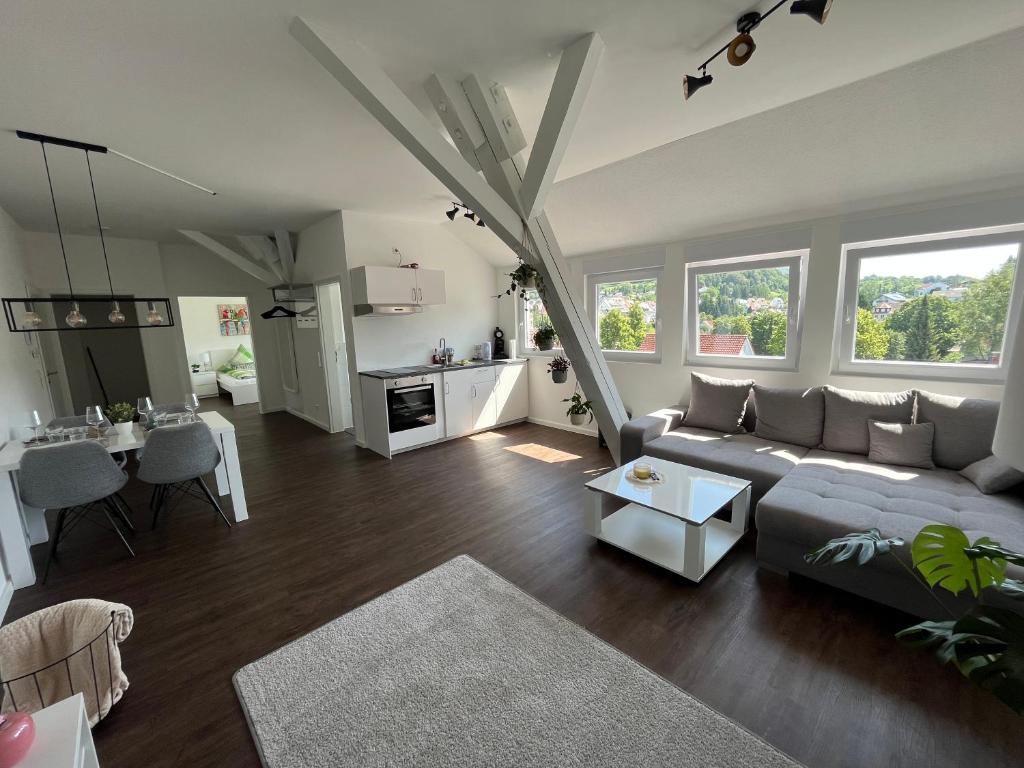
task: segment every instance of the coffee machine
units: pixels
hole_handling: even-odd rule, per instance
[[[508,353],[506,351],[505,346],[504,333],[500,327],[496,327],[493,334],[493,341],[492,358],[495,360],[504,360],[509,359]]]

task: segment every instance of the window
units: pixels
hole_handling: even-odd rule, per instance
[[[844,247],[844,297],[839,326],[839,358],[837,367],[840,371],[960,379],[997,380],[1002,378],[1002,353],[1012,314],[1016,311],[1016,269],[1021,243],[1021,232],[978,233],[974,235],[851,245]]]
[[[803,277],[807,251],[801,251],[691,264],[687,266],[688,340],[687,360],[690,364],[701,365],[795,369],[798,361]]]
[[[521,337],[523,341],[523,348],[528,351],[537,351],[538,349],[535,339],[536,331],[543,327],[553,327],[551,320],[537,290],[533,289],[526,289],[526,301],[517,299],[520,310],[520,321]],[[560,341],[555,336],[553,348],[560,348]]]
[[[589,291],[589,312],[599,344],[609,358],[632,359],[656,359],[660,353],[657,341],[658,313],[658,290],[660,270],[639,270],[591,275],[588,279]]]

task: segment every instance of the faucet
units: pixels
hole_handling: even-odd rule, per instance
[[[445,337],[441,337],[439,342],[440,360],[442,366],[447,366],[446,341]]]

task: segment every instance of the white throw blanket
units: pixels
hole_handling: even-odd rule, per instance
[[[24,617],[0,628],[0,680],[15,681],[3,687],[1,711],[35,712],[79,692],[83,693],[91,727],[122,697],[130,682],[122,670],[118,645],[131,633],[134,615],[128,606],[97,599],[79,599],[51,606]],[[73,653],[67,663],[61,660]],[[113,615],[113,625],[106,631]]]

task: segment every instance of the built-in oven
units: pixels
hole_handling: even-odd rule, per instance
[[[437,406],[435,398],[435,387],[431,376],[410,376],[386,380],[386,392],[389,433],[393,434],[426,427],[435,427],[437,423]]]

